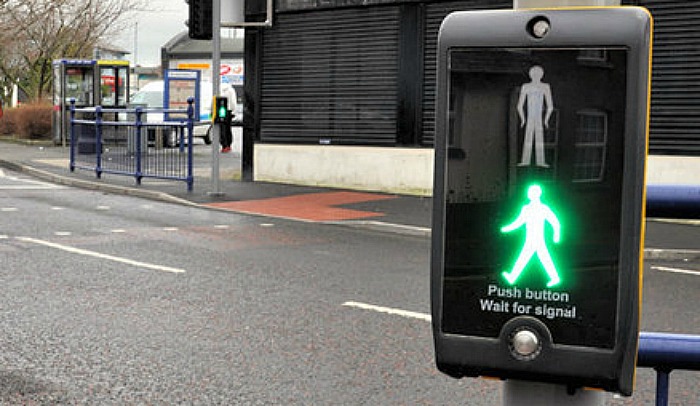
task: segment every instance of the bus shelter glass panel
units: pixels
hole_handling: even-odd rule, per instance
[[[66,67],[65,72],[65,80],[64,84],[65,88],[64,99],[65,104],[69,105],[71,99],[75,99],[76,106],[81,107],[90,106],[94,106],[94,91],[93,87],[94,71],[92,66],[76,66],[74,67]]]
[[[100,105],[107,107],[126,107],[128,99],[128,66],[100,66]]]

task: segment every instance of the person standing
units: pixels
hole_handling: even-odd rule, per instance
[[[222,96],[227,97],[228,111],[223,130],[221,132],[220,142],[222,147],[221,152],[223,153],[227,153],[231,151],[231,145],[233,140],[232,129],[232,125],[233,113],[236,109],[237,103],[237,97],[236,92],[232,85],[223,82],[222,87]]]
[[[521,121],[521,127],[525,127],[525,138],[523,144],[522,158],[518,166],[529,166],[531,163],[531,156],[534,143],[537,166],[545,168],[550,166],[545,162],[544,143],[544,131],[543,127],[548,127],[548,123],[554,109],[550,85],[541,81],[544,74],[544,70],[541,66],[535,65],[529,71],[531,82],[523,84],[521,90],[517,106],[517,110]],[[527,116],[526,116],[524,107],[527,100]]]

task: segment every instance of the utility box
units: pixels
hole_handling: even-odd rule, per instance
[[[432,315],[437,367],[453,377],[482,376],[555,383],[576,387],[593,387],[629,395],[632,391],[639,329],[644,215],[644,178],[648,129],[651,17],[645,9],[633,7],[457,12],[449,15],[442,24],[438,41],[435,179],[431,271]]]

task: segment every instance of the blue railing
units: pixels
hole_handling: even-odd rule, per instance
[[[700,370],[700,336],[692,335],[661,333],[644,332],[640,333],[637,367],[653,368],[657,372],[656,401],[656,406],[668,406],[669,394],[670,373],[674,370],[691,370],[696,371]]]
[[[152,178],[185,181],[189,192],[193,190],[193,128],[194,118],[193,99],[189,98],[187,109],[147,109],[139,107],[132,109],[110,109],[99,106],[88,108],[76,108],[72,100],[70,110],[70,170],[81,169],[94,171],[99,179],[105,173],[133,176],[140,185],[143,178]],[[149,115],[159,117],[169,115],[168,121],[156,120],[145,120]]]
[[[696,218],[700,217],[700,185],[684,185],[680,184],[674,185],[657,185],[651,184],[647,185],[646,204],[648,216],[659,217]]]

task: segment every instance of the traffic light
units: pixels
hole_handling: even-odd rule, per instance
[[[453,377],[483,376],[564,384],[573,387],[594,387],[629,395],[632,391],[638,336],[642,247],[651,21],[646,10],[630,7],[621,8],[459,12],[451,14],[443,22],[438,39],[435,178],[431,270],[431,299],[437,367]]]
[[[213,113],[214,111],[214,123],[226,123],[228,116],[229,112],[228,107],[228,98],[221,96],[217,96],[215,99]]]
[[[212,0],[186,0],[189,6],[189,18],[187,22],[189,30],[189,37],[193,39],[211,40],[213,36],[212,22],[213,18],[213,9]]]

